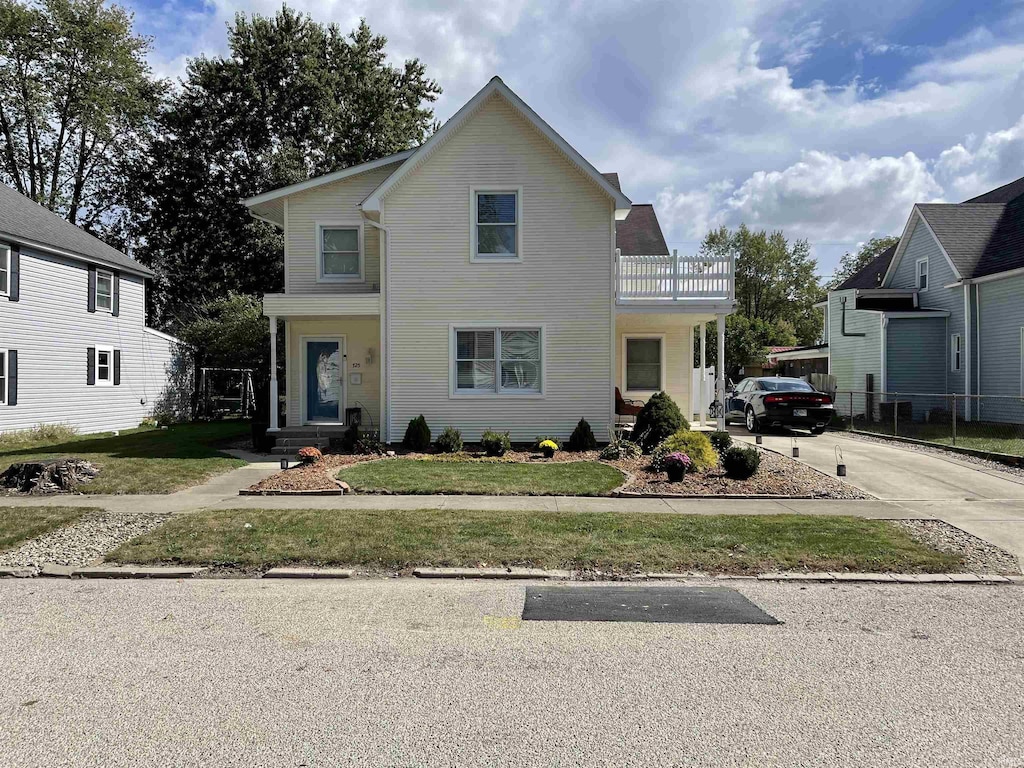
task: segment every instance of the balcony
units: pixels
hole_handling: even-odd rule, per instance
[[[735,261],[732,257],[680,256],[677,251],[670,255],[623,255],[616,252],[616,303],[621,307],[633,307],[646,310],[657,308],[678,311],[714,309],[720,311],[727,307],[730,312],[735,298]]]

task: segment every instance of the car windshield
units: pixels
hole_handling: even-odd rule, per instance
[[[812,387],[805,382],[797,380],[775,379],[763,379],[759,381],[762,389],[769,391],[815,391]]]

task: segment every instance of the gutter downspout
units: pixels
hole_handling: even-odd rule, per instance
[[[391,388],[390,331],[391,327],[390,316],[391,303],[390,298],[390,277],[391,233],[389,228],[364,216],[364,221],[384,234],[385,238],[385,246],[382,254],[383,262],[381,266],[383,274],[382,286],[383,290],[384,311],[381,315],[381,356],[383,369],[381,377],[382,387],[381,405],[384,412],[381,416],[381,424],[382,428],[381,441],[386,444],[390,444],[391,426],[391,413],[390,402]]]
[[[847,297],[840,297],[841,311],[841,335],[848,337],[865,337],[866,333],[862,332],[858,333],[850,332],[846,332],[846,307]]]

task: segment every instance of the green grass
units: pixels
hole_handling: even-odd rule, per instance
[[[169,429],[143,428],[122,431],[117,437],[110,434],[72,436],[56,441],[44,439],[29,441],[23,437],[16,442],[0,443],[0,473],[13,463],[42,459],[73,456],[92,462],[100,468],[100,473],[92,482],[82,485],[78,490],[88,494],[157,494],[168,493],[198,484],[215,475],[243,465],[244,461],[221,454],[216,447],[249,434],[249,423],[241,420],[173,425]]]
[[[613,467],[596,462],[570,462],[535,464],[504,462],[388,459],[356,465],[341,471],[337,476],[356,490],[369,492],[380,491],[409,494],[455,493],[497,495],[563,495],[586,496],[606,495],[624,481],[623,474]]]
[[[1024,456],[1024,426],[1020,425],[976,422],[958,423],[956,441],[952,440],[952,424],[932,424],[917,422],[900,422],[897,437],[924,441],[942,445],[1014,456]],[[883,435],[894,436],[893,423],[866,422],[858,419],[854,426],[859,430]]]
[[[366,566],[396,570],[414,566],[522,565],[549,568],[590,568],[659,571],[757,572],[779,569],[948,572],[961,569],[959,557],[936,551],[916,542],[891,522],[858,518],[790,515],[752,516],[646,515],[615,513],[592,514],[421,510],[416,511],[284,510],[231,509],[199,512],[175,517],[159,529],[119,547],[107,559],[135,563],[163,562],[265,566],[294,563]]]
[[[0,507],[0,551],[12,548],[25,540],[36,537],[75,521],[85,513],[99,511],[91,508],[47,507]]]

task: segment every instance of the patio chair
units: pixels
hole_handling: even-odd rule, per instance
[[[616,426],[626,431],[630,431],[635,423],[637,417],[644,405],[642,401],[623,398],[618,387],[615,387],[615,404]]]

